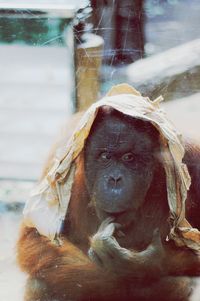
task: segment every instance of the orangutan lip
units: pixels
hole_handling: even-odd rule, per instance
[[[134,221],[135,220],[131,217],[133,216],[127,215],[127,212],[123,212],[125,213],[119,216],[115,217],[114,217],[113,221],[116,225],[117,230],[122,231],[122,232],[126,230],[133,225]]]
[[[134,221],[132,220],[129,221],[125,223],[116,222],[119,223],[121,225],[120,230],[123,230],[121,231],[125,230],[132,225]]]
[[[115,232],[117,237],[120,238],[121,238],[125,237],[130,227],[131,229],[132,225],[133,227],[134,221],[132,220],[126,223],[122,224],[121,224],[117,222],[115,223],[118,225],[119,225],[116,230],[116,232]]]
[[[100,220],[104,220],[106,218],[110,217],[113,219],[113,223],[117,224],[118,226],[117,225],[118,230],[122,230],[122,232],[131,226],[132,226],[133,223],[135,219],[134,217],[135,215],[134,211],[130,212],[125,211],[117,213],[109,212],[105,212],[107,211],[103,210],[99,209],[101,210],[97,210],[97,215],[99,216]]]

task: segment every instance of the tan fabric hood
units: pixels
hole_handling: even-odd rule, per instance
[[[151,122],[157,129],[160,133],[160,141],[162,150],[163,164],[166,175],[167,189],[170,212],[170,220],[171,230],[169,236],[165,239],[173,239],[178,246],[186,246],[192,249],[196,250],[200,249],[200,232],[196,229],[192,228],[185,218],[185,202],[190,184],[190,177],[186,165],[182,163],[184,152],[184,148],[181,142],[181,138],[172,125],[167,119],[164,112],[160,108],[159,104],[162,99],[162,97],[152,101],[145,97],[142,97],[140,93],[130,86],[126,84],[122,84],[112,88],[110,92],[99,101],[95,103],[88,109],[79,123],[69,142],[60,149],[56,157],[52,168],[42,182],[35,188],[25,206],[24,213],[25,224],[31,227],[36,227],[39,232],[53,240],[60,231],[62,223],[65,217],[70,199],[75,169],[75,165],[74,161],[80,153],[84,146],[85,140],[89,134],[91,127],[100,107],[105,105],[110,106],[124,114]]]

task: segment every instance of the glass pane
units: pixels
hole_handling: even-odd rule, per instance
[[[0,133],[4,136],[4,143],[0,150],[0,178],[37,179],[40,173],[42,163],[43,163],[54,136],[64,119],[72,113],[74,98],[74,55],[73,36],[71,23],[71,19],[45,16],[43,12],[38,11],[12,10],[0,10],[0,62],[1,74],[5,75],[0,80],[1,95],[0,99],[1,113],[0,119],[1,127]],[[11,151],[15,148],[15,152]]]

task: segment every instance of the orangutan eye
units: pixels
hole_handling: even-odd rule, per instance
[[[128,153],[127,153],[122,156],[122,160],[126,162],[130,162],[134,160],[134,157],[132,153],[130,152]]]
[[[102,161],[107,162],[111,159],[111,154],[107,152],[102,152],[104,153],[101,153],[100,157]]]

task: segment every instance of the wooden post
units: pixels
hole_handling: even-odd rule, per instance
[[[87,109],[92,103],[96,101],[98,97],[100,84],[99,81],[99,74],[102,60],[103,40],[101,37],[93,34],[86,34],[83,36],[84,42],[81,44],[79,44],[76,50],[76,90],[77,100],[76,107],[76,111],[81,111]]]

